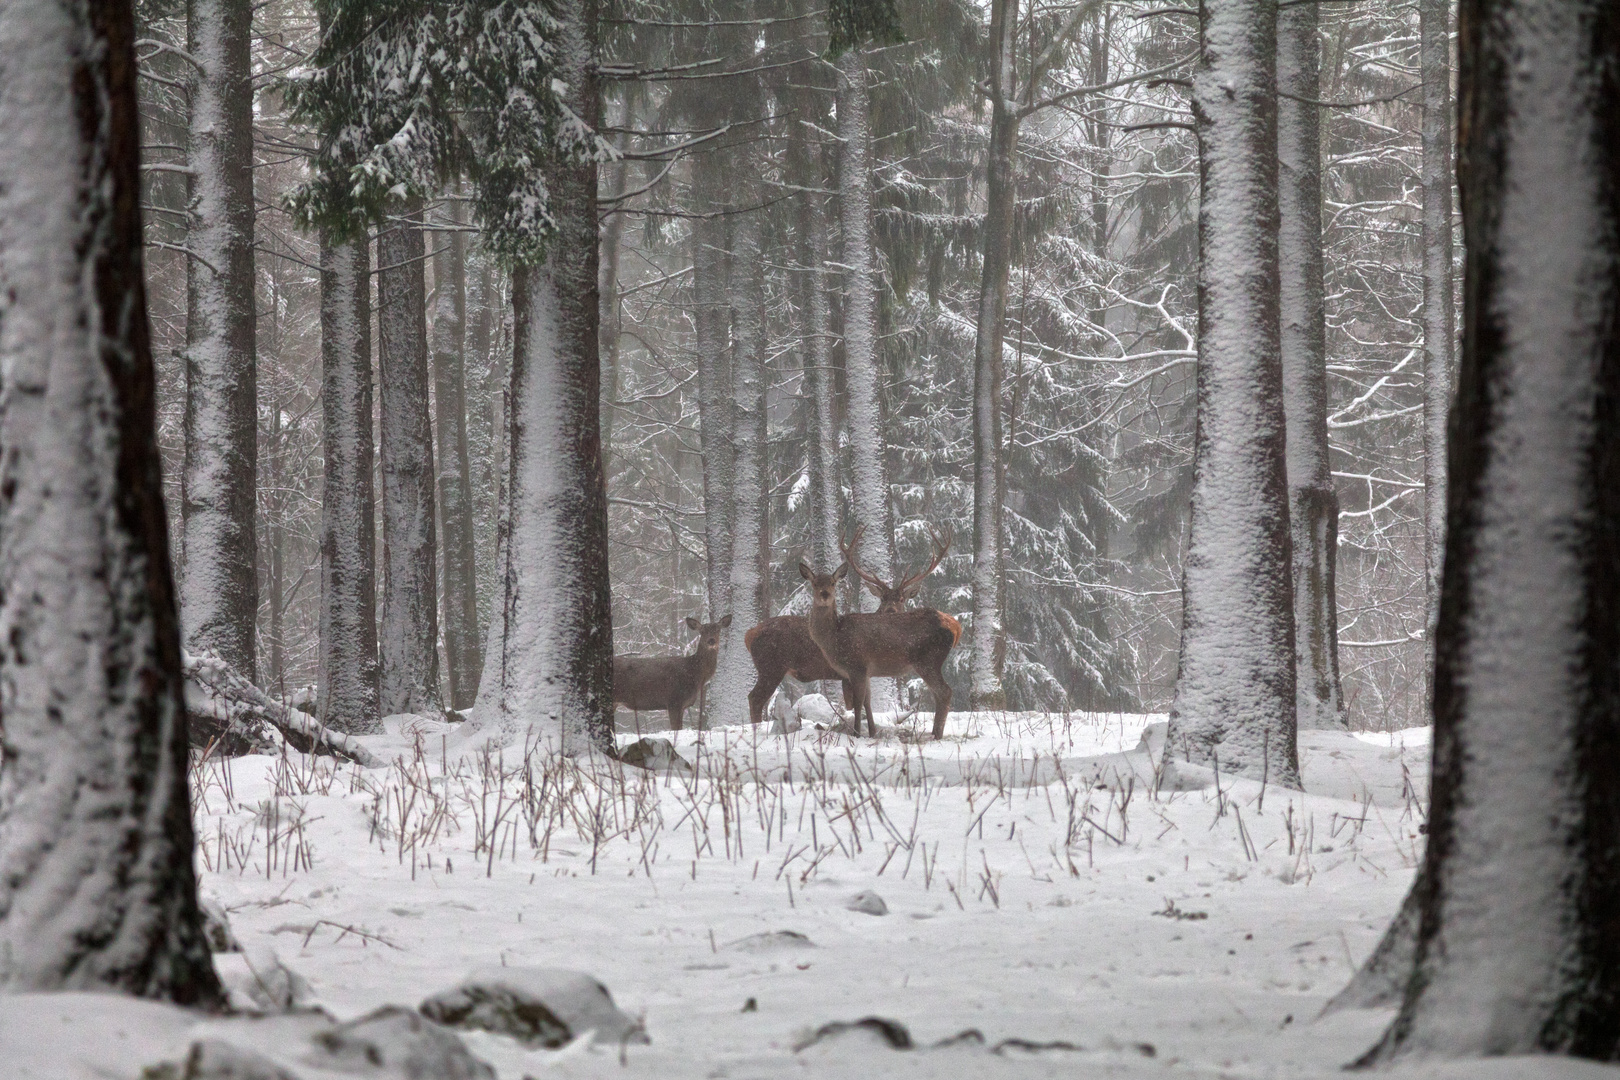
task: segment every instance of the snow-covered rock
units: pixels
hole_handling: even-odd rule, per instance
[[[449,1026],[489,1031],[510,1036],[528,1044],[556,1048],[591,1031],[597,1044],[650,1043],[642,1023],[618,1009],[605,985],[585,973],[562,969],[504,967],[476,970],[455,988],[430,997],[419,1006],[423,1016]]]
[[[275,952],[267,946],[258,945],[244,952],[215,953],[215,967],[228,993],[232,1007],[241,1011],[279,1013],[305,1008],[313,1004],[314,994],[308,982],[284,964]]]
[[[779,687],[773,694],[767,708],[767,714],[772,721],[771,733],[780,735],[798,731],[801,725],[794,711],[794,707],[787,694]]]
[[[679,755],[670,739],[657,737],[644,737],[624,747],[619,752],[619,759],[625,764],[658,772],[675,772],[690,775],[693,771],[692,765]]]
[[[884,1048],[898,1050],[912,1050],[915,1044],[908,1029],[897,1021],[875,1016],[869,1016],[853,1022],[838,1021],[825,1024],[796,1041],[794,1048],[796,1052],[819,1045],[852,1043],[861,1049],[872,1048]]]
[[[204,933],[211,951],[215,953],[234,953],[242,951],[239,944],[231,931],[227,914],[223,906],[216,900],[203,896],[199,901],[204,923]]]
[[[824,695],[816,692],[802,696],[794,705],[793,712],[800,724],[830,728],[837,725],[841,719],[838,713]]]
[[[865,890],[854,895],[845,905],[847,910],[877,916],[883,916],[888,914],[888,907],[880,895],[870,890]]]
[[[766,952],[780,950],[812,949],[816,947],[806,935],[796,931],[781,930],[754,934],[729,943],[728,948],[746,952]]]

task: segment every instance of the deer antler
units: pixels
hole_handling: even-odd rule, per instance
[[[922,581],[936,569],[947,553],[953,536],[951,526],[947,522],[945,535],[942,539],[930,525],[929,530],[935,546],[933,558],[928,567],[919,573],[907,576],[896,588],[902,592]]]
[[[857,527],[851,540],[846,544],[841,535],[839,539],[839,547],[844,559],[848,564],[863,581],[880,589],[886,589],[887,585],[865,570],[860,564],[853,550],[858,547],[865,530],[865,525]]]

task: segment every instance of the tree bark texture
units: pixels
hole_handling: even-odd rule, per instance
[[[1427,629],[1432,642],[1438,611],[1446,525],[1446,432],[1453,396],[1454,337],[1452,191],[1451,70],[1450,58],[1451,0],[1419,0],[1420,58],[1423,98],[1421,178],[1423,191],[1423,278],[1425,523],[1428,612]]]
[[[1466,1057],[1553,1052],[1610,1061],[1620,1057],[1620,919],[1620,649],[1620,157],[1620,11],[1604,0],[1463,0],[1460,20],[1461,132],[1459,172],[1466,240],[1463,353],[1449,456],[1451,479],[1435,665],[1432,791],[1414,967],[1397,1019],[1365,1063],[1400,1057]]]
[[[437,712],[441,708],[437,645],[437,577],[433,436],[429,406],[429,370],[425,312],[425,252],[419,199],[400,205],[379,230],[377,247],[380,401],[384,568],[381,622],[381,707],[384,715]]]
[[[606,492],[600,442],[599,263],[596,162],[558,161],[548,178],[557,228],[544,266],[520,266],[513,271],[514,343],[509,440],[509,524],[503,554],[498,642],[494,631],[475,723],[514,742],[535,733],[554,740],[567,752],[611,749],[613,728],[612,671],[613,648],[609,578]],[[596,0],[560,0],[559,79],[568,87],[564,103],[594,129],[599,116],[595,71]]]
[[[433,323],[433,360],[436,408],[439,516],[442,527],[443,634],[451,709],[467,709],[475,703],[482,666],[482,645],[477,606],[477,575],[468,432],[465,352],[466,324],[465,234],[457,230],[448,234],[435,258],[436,298]],[[453,211],[451,225],[460,226],[462,215]]]
[[[694,194],[703,216],[694,223],[693,236],[695,333],[698,356],[700,427],[703,455],[703,479],[709,621],[717,620],[730,609],[729,590],[732,441],[731,385],[727,349],[729,310],[725,289],[725,224],[717,215],[718,195],[727,188],[722,156],[717,152],[698,153],[694,178]]]
[[[1194,75],[1193,106],[1201,149],[1200,249],[1197,420],[1190,534],[1183,580],[1183,623],[1176,689],[1169,719],[1168,744],[1177,756],[1225,772],[1298,788],[1293,601],[1278,300],[1276,50],[1277,7],[1274,0],[1204,0],[1201,61]]]
[[[321,594],[317,716],[326,726],[354,734],[381,733],[375,575],[375,511],[372,371],[371,367],[369,242],[363,237],[335,244],[323,239],[321,254],[321,317],[324,484],[321,511]]]
[[[986,209],[983,237],[983,261],[975,352],[973,397],[974,511],[973,611],[970,665],[970,700],[973,709],[998,709],[1006,707],[1002,676],[1007,648],[1004,620],[1005,568],[1003,436],[1002,421],[1003,344],[1016,198],[1014,161],[1018,135],[1015,66],[1018,20],[1018,0],[992,0],[990,35],[992,45],[991,130],[987,162]]]
[[[253,680],[256,670],[255,624],[257,617],[256,537],[257,399],[256,395],[252,87],[250,47],[252,6],[249,0],[187,0],[188,51],[193,59],[188,137],[187,328],[182,515],[183,570],[180,599],[187,646],[194,651],[212,652]]]
[[[1342,700],[1337,647],[1336,563],[1338,502],[1331,472],[1327,422],[1328,396],[1323,288],[1320,150],[1318,7],[1314,2],[1279,8],[1277,39],[1278,110],[1280,323],[1294,599],[1297,720],[1299,728],[1348,728],[1348,716]]]
[[[839,561],[840,510],[842,502],[838,468],[839,453],[834,371],[832,367],[832,329],[827,277],[824,264],[827,247],[826,208],[814,197],[805,198],[801,263],[805,267],[803,306],[805,316],[804,381],[809,410],[807,433],[811,518],[811,556],[817,570],[830,571]]]
[[[749,721],[748,696],[756,677],[753,661],[744,643],[744,634],[770,614],[760,606],[765,567],[761,555],[766,523],[761,509],[766,482],[766,424],[765,341],[763,317],[764,267],[762,211],[739,215],[734,224],[733,259],[736,281],[736,338],[732,361],[733,460],[731,521],[730,606],[731,623],[723,635],[710,695],[710,709],[716,723],[729,726],[745,724]]]
[[[0,796],[0,991],[108,990],[211,1008],[224,1007],[196,900],[180,641],[155,431],[155,381],[143,285],[133,11],[116,0],[53,4],[7,0],[0,5],[0,193],[0,551],[0,713],[4,718]]]

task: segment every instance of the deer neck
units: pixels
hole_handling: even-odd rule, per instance
[[[717,666],[718,650],[707,650],[700,648],[697,652],[688,657],[689,668],[694,672],[698,686],[707,681],[714,675]]]
[[[811,640],[831,659],[835,659],[838,624],[839,620],[835,607],[825,607],[817,605],[812,607],[808,617],[808,623]]]

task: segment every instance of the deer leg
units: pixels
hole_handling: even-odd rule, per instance
[[[762,720],[763,710],[779,686],[786,673],[785,671],[770,673],[763,671],[759,673],[755,686],[749,693],[750,723],[756,727]]]
[[[932,737],[937,740],[943,737],[945,724],[952,698],[952,690],[940,671],[936,669],[922,675],[935,699],[935,713]]]
[[[670,719],[671,731],[676,732],[682,731],[684,707],[680,705],[672,705],[668,710],[668,714]]]

